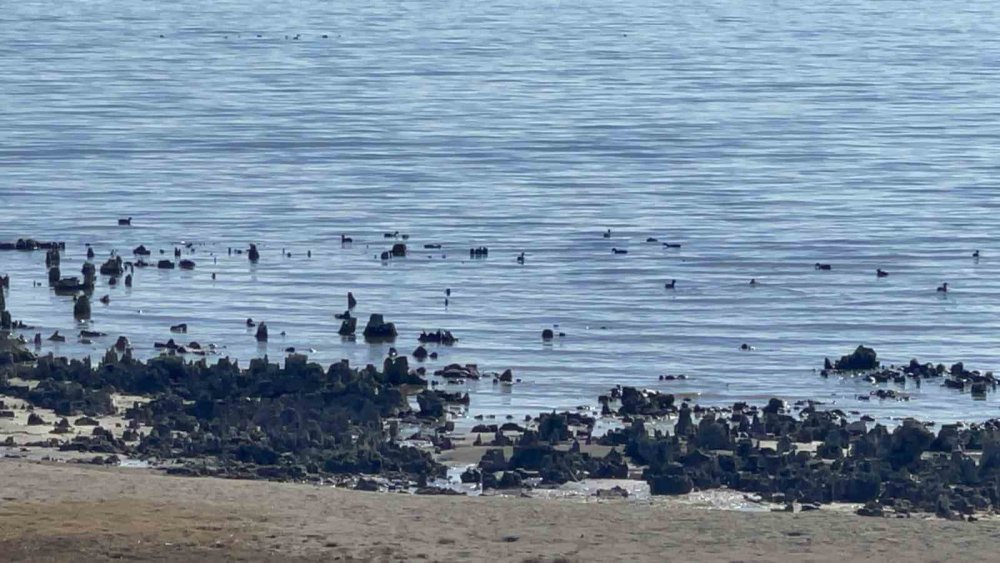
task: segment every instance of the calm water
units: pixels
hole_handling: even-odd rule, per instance
[[[178,322],[190,323],[187,340],[217,343],[238,358],[313,347],[318,361],[380,362],[387,348],[340,340],[336,332],[348,289],[359,297],[358,313],[382,312],[402,330],[396,347],[410,352],[420,329],[448,328],[462,340],[429,366],[475,361],[486,370],[512,369],[525,383],[503,392],[486,381],[471,385],[476,412],[520,413],[588,404],[616,383],[703,394],[699,402],[813,397],[887,416],[910,414],[942,420],[999,415],[996,394],[982,402],[926,384],[909,403],[861,403],[866,384],[821,379],[811,370],[864,341],[889,361],[958,361],[983,369],[1000,368],[1000,250],[996,244],[1000,162],[1000,22],[995,2],[911,1],[777,2],[480,2],[238,1],[94,2],[10,2],[0,14],[0,239],[28,236],[68,241],[63,271],[77,273],[88,242],[99,251],[197,241],[195,272],[142,270],[133,289],[98,287],[112,304],[94,306],[94,329],[128,335],[144,354]],[[13,276],[8,302],[16,317],[49,332],[75,333],[70,300],[31,284],[45,279],[42,254],[1,253],[0,270]],[[372,256],[388,247],[381,232],[409,232],[411,248],[438,242],[445,248],[384,264]],[[243,328],[244,318],[266,319],[274,336],[264,351]],[[61,354],[99,354],[111,341],[44,347]],[[224,249],[261,242],[264,259],[255,267]],[[540,330],[557,322],[567,337],[543,345]],[[468,247],[488,245],[489,260],[468,261]],[[643,242],[648,236],[685,245],[678,251]],[[661,373],[686,373],[688,381],[659,383]],[[954,287],[946,297],[933,291],[944,280]],[[816,261],[833,263],[833,272],[813,271]],[[341,248],[339,234],[354,236],[353,247]],[[115,226],[125,216],[136,217],[132,229]],[[878,266],[892,274],[876,280]]]

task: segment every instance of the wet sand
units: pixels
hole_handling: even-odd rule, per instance
[[[368,493],[313,486],[252,481],[169,477],[147,470],[39,463],[0,459],[0,561],[70,561],[111,559],[187,561],[202,560],[282,561],[286,560],[575,561],[774,561],[894,560],[931,561],[990,559],[1000,531],[999,521],[967,523],[915,518],[889,520],[866,518],[829,510],[799,514],[715,511],[686,507],[673,500],[656,498],[653,502],[560,500],[521,498],[426,497],[384,493]]]

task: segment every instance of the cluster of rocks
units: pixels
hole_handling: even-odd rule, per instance
[[[25,348],[21,342],[13,339],[4,331],[0,331],[0,382],[2,382],[4,370],[8,370],[16,364],[31,362],[35,361],[35,356]],[[3,299],[2,290],[0,290],[0,311],[7,312],[3,310]]]
[[[386,261],[398,257],[405,257],[407,253],[407,247],[405,243],[395,243],[390,250],[384,251],[381,253],[380,258],[381,260]]]
[[[429,332],[422,331],[417,340],[421,343],[434,343],[448,345],[452,345],[459,340],[448,330],[438,330],[433,332]]]
[[[686,405],[681,405],[680,418],[672,435],[661,431],[649,432],[643,419],[634,420],[629,428],[611,432],[600,439],[600,443],[622,447],[630,460],[641,467],[653,494],[682,494],[698,489],[726,488],[751,493],[774,502],[799,502],[812,505],[834,502],[868,503],[867,513],[935,512],[946,515],[967,514],[1000,508],[1000,420],[967,427],[944,425],[936,436],[923,424],[909,418],[891,432],[879,424],[870,429],[861,421],[850,422],[839,411],[820,411],[810,404],[795,417],[786,412],[783,402],[773,398],[763,409],[755,409],[736,403],[726,417],[707,412],[695,424]]]
[[[824,369],[819,373],[824,377],[835,375],[852,377],[861,376],[872,383],[883,384],[891,383],[904,386],[911,383],[919,388],[924,380],[938,379],[944,387],[960,390],[968,390],[973,398],[984,398],[988,392],[996,389],[1000,382],[992,372],[983,372],[976,370],[967,370],[961,361],[948,367],[943,364],[922,363],[913,358],[906,366],[883,366],[878,362],[876,351],[860,345],[853,353],[844,356],[834,362],[827,358],[824,363]],[[908,400],[905,395],[889,390],[881,390],[872,391],[870,395],[883,399]]]
[[[526,429],[514,423],[507,423],[498,427],[488,426],[476,428],[480,430],[493,430],[495,435],[489,446],[513,446],[513,452],[508,460],[503,449],[490,449],[485,452],[477,466],[469,469],[460,477],[462,481],[468,483],[480,483],[484,488],[493,489],[521,488],[528,484],[555,485],[587,478],[602,479],[623,479],[628,477],[629,469],[624,456],[615,448],[601,458],[582,451],[579,441],[574,440],[568,447],[556,446],[581,434],[588,435],[593,431],[595,419],[575,413],[548,413],[539,416],[534,429]],[[520,434],[516,440],[508,437],[506,432],[516,432]]]
[[[424,418],[439,419],[444,418],[447,412],[447,407],[449,404],[463,406],[467,407],[470,403],[470,398],[468,393],[451,393],[439,390],[425,390],[416,396],[419,407],[419,411],[418,416]]]
[[[442,476],[444,469],[425,452],[393,443],[384,423],[389,418],[412,414],[401,386],[425,382],[408,370],[405,358],[387,359],[382,372],[370,365],[362,369],[351,368],[346,360],[331,365],[327,370],[297,354],[288,356],[283,367],[258,358],[245,369],[225,357],[213,365],[166,356],[142,362],[111,350],[97,367],[90,362],[47,356],[30,365],[8,366],[5,372],[38,383],[33,387],[14,383],[0,375],[0,394],[21,398],[35,406],[49,408],[64,417],[83,415],[94,417],[117,412],[112,397],[116,393],[149,397],[148,403],[136,403],[123,412],[129,427],[120,439],[98,426],[90,436],[78,436],[62,447],[82,451],[150,459],[181,461],[187,473],[277,479],[316,480],[335,474],[373,473],[420,480]]]
[[[191,341],[186,345],[176,343],[172,338],[165,342],[154,342],[154,349],[164,352],[171,355],[182,354],[191,354],[201,356],[207,355],[209,350],[204,347],[197,341]],[[210,348],[215,345],[209,345],[208,348]]]
[[[26,239],[17,239],[17,241],[12,243],[6,242],[0,242],[0,251],[12,251],[10,250],[27,251],[61,249],[65,249],[65,242],[40,241],[30,238]]]

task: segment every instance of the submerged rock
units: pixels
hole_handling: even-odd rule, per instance
[[[843,356],[833,364],[834,369],[838,371],[856,371],[873,370],[878,368],[877,354],[874,349],[859,345],[853,353]]]
[[[366,340],[371,341],[392,340],[396,338],[397,332],[394,324],[385,322],[382,314],[371,314],[368,322],[364,330],[363,335]]]
[[[338,334],[342,336],[352,336],[356,333],[357,319],[353,317],[350,317],[343,320],[339,329]]]
[[[73,314],[76,319],[80,320],[91,319],[91,305],[89,299],[86,294],[82,294],[76,298],[74,305]]]

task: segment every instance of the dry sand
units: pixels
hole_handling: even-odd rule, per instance
[[[358,492],[306,485],[165,476],[151,470],[94,467],[0,459],[0,561],[84,561],[114,559],[191,561],[204,560],[329,560],[664,561],[831,561],[836,560],[933,561],[994,559],[1000,521],[968,523],[920,519],[871,519],[826,510],[800,514],[715,511],[686,507],[672,500],[590,502],[520,498],[425,497],[400,494]]]

